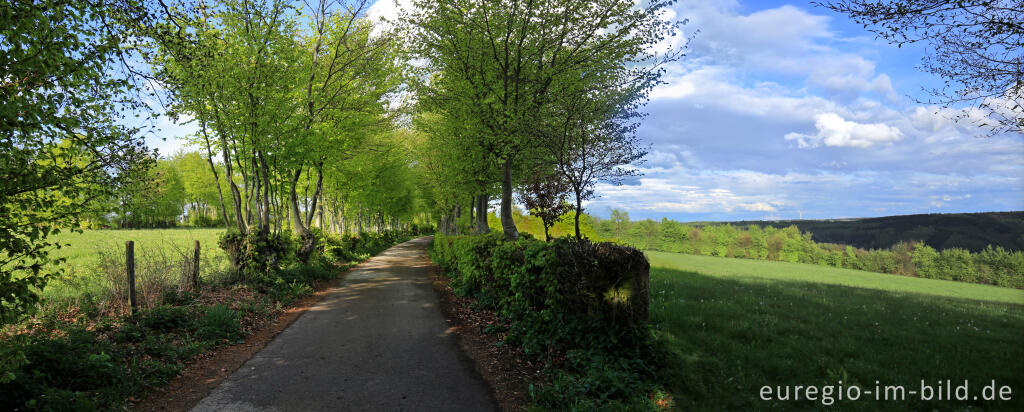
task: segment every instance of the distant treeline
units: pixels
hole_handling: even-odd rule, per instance
[[[815,242],[819,237],[792,225],[780,229],[773,226],[750,225],[743,227],[730,224],[685,224],[666,219],[631,221],[625,212],[613,211],[611,218],[591,221],[594,232],[600,239],[620,242],[642,249],[668,252],[817,264],[876,272],[995,285],[1024,289],[1024,252],[1008,250],[1000,246],[987,246],[975,253],[962,248],[950,248],[939,251],[925,243],[912,240],[899,242],[889,248],[865,249],[847,245]]]
[[[802,231],[812,233],[815,241],[848,245],[866,249],[888,249],[901,242],[912,242],[919,241],[939,250],[959,248],[979,253],[990,246],[999,246],[1010,251],[1024,251],[1024,211],[1010,212],[966,213],[956,214],[924,214],[855,219],[833,220],[753,221],[729,222],[737,227],[750,225],[784,227],[795,225]],[[699,226],[722,223],[694,223]]]

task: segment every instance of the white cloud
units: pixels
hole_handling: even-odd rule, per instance
[[[824,113],[815,116],[815,126],[818,134],[810,135],[795,133],[789,133],[784,136],[785,140],[796,140],[800,148],[813,148],[822,145],[836,147],[868,148],[880,144],[890,144],[902,140],[904,135],[898,128],[879,123],[866,124],[849,121],[844,119],[835,113]]]
[[[692,102],[695,106],[720,108],[739,114],[770,117],[791,120],[812,121],[814,114],[822,110],[845,112],[852,112],[838,104],[825,98],[791,90],[777,83],[765,81],[759,82],[750,87],[741,86],[741,74],[734,69],[724,66],[705,66],[693,69],[679,67],[671,68],[666,78],[667,84],[661,86],[652,91],[651,96],[652,101],[669,100]]]
[[[893,214],[1022,209],[1024,200],[1024,138],[1006,135],[977,140],[980,130],[967,122],[951,121],[961,110],[919,106],[900,96],[916,86],[917,77],[892,68],[883,74],[878,68],[885,43],[856,32],[838,33],[829,18],[814,14],[815,8],[780,7],[750,13],[736,1],[693,0],[676,6],[678,16],[692,20],[687,29],[700,29],[686,58],[666,68],[665,83],[654,90],[641,133],[654,144],[645,175],[622,187],[598,186],[601,197],[590,204],[593,211],[621,208],[641,216],[691,216],[695,219],[761,218],[765,216],[821,218]],[[791,150],[794,145],[801,147],[827,147],[841,150]],[[980,119],[980,110],[968,111],[971,120]]]
[[[738,220],[742,219],[862,217],[872,215],[969,211],[979,197],[988,199],[996,210],[1019,209],[1024,203],[1021,191],[1006,191],[1007,187],[1021,187],[1022,177],[968,176],[955,173],[923,173],[911,171],[880,171],[870,170],[803,173],[799,172],[771,173],[749,170],[701,170],[680,166],[672,168],[643,168],[644,175],[633,185],[615,186],[600,184],[597,189],[602,196],[584,204],[591,212],[602,214],[613,208],[626,210],[636,217],[672,217],[684,220]]]
[[[370,19],[376,21],[382,19],[391,22],[397,21],[400,7],[409,8],[412,0],[384,0],[379,0],[369,7],[366,14]]]
[[[778,211],[775,207],[765,202],[757,202],[755,203],[749,203],[739,204],[738,206],[743,209],[750,211],[762,211],[769,212]]]
[[[696,0],[681,3],[676,7],[677,14],[692,21],[687,27],[701,31],[691,43],[688,61],[704,66],[719,65],[736,68],[747,73],[764,72],[799,77],[806,85],[820,88],[833,96],[847,101],[855,99],[863,93],[875,93],[892,100],[898,99],[888,75],[876,73],[876,64],[857,53],[846,52],[832,47],[829,43],[843,40],[831,28],[831,17],[813,14],[800,8],[789,5],[743,14],[740,5],[736,1]],[[672,88],[671,84],[664,87]]]

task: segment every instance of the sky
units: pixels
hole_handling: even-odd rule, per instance
[[[674,5],[668,16],[688,20],[676,42],[691,38],[686,56],[666,67],[665,83],[654,89],[638,134],[649,147],[647,159],[638,169],[644,174],[619,186],[598,184],[598,198],[585,204],[589,213],[607,217],[613,208],[627,211],[632,218],[668,218],[683,221],[708,221],[845,218],[924,213],[949,213],[1024,210],[1024,135],[1003,135],[984,138],[978,128],[951,121],[952,112],[937,106],[914,103],[929,97],[922,89],[941,85],[941,80],[916,68],[925,52],[924,45],[896,48],[844,17],[805,2],[715,0],[683,0]],[[182,145],[172,137],[189,132],[164,120],[163,132],[149,141],[167,155]],[[394,0],[381,0],[371,8],[372,15],[393,16]]]

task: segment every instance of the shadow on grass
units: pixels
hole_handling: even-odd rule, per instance
[[[684,410],[795,410],[818,409],[855,410],[1024,410],[1024,305],[949,298],[901,292],[889,292],[834,285],[749,278],[725,278],[662,268],[651,268],[651,318],[665,345],[676,355],[668,375],[679,406]],[[762,400],[760,390],[767,384],[775,392],[780,385],[818,386],[817,401],[795,400]],[[921,399],[922,381],[935,390],[949,378],[955,387],[968,381],[968,399],[948,401],[943,388],[943,401]],[[994,380],[998,389],[1004,385],[1012,389],[1012,401],[984,401],[982,390]],[[886,401],[885,386],[902,384],[906,400],[893,400],[895,392]],[[833,386],[832,405],[825,405],[820,387]],[[858,401],[848,400],[847,392],[855,384],[861,392]],[[839,401],[840,384],[845,394]]]

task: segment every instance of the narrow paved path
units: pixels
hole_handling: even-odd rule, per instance
[[[471,361],[459,348],[456,336],[449,332],[430,281],[425,250],[431,238],[425,237],[400,244],[369,260],[348,274],[344,281],[235,372],[195,407],[193,411],[304,411],[308,410],[397,411],[493,411],[496,407],[490,389],[480,377]]]

